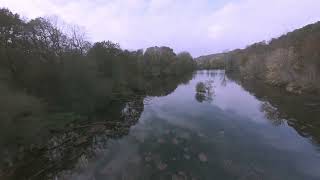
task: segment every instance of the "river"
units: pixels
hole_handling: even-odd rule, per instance
[[[240,180],[282,180],[286,179],[295,180],[312,180],[320,179],[320,152],[319,143],[320,123],[319,108],[316,97],[300,97],[286,94],[278,89],[267,87],[262,91],[257,88],[229,79],[221,69],[214,71],[199,71],[194,74],[192,79],[179,85],[171,93],[154,96],[147,96],[133,107],[141,105],[140,109],[130,108],[130,103],[122,111],[137,119],[137,122],[130,124],[125,135],[117,137],[110,137],[110,130],[99,131],[100,125],[93,126],[88,133],[93,133],[91,141],[83,140],[88,146],[75,146],[67,152],[82,148],[81,153],[63,166],[52,165],[44,168],[37,167],[32,176],[27,178],[35,179],[39,178],[75,180],[119,180],[135,179],[140,180],[158,179],[187,180],[205,180],[209,179]],[[61,158],[61,153],[58,149],[46,153],[47,159]],[[207,92],[201,94],[196,92],[196,87],[199,82],[203,82],[207,87]],[[30,169],[23,168],[22,173]]]

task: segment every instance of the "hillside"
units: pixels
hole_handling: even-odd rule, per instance
[[[298,94],[309,93],[320,93],[320,21],[288,33],[278,38],[273,39],[269,42],[265,42],[265,41],[253,44],[244,49],[239,49],[231,51],[224,55],[225,68],[229,74],[231,73],[238,78],[242,80],[258,80],[275,86],[284,87],[287,91]]]

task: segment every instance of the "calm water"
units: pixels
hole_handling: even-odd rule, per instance
[[[284,98],[278,104],[273,98],[279,100],[279,93],[269,93],[275,96],[268,98],[250,93],[237,83],[228,79],[222,71],[198,71],[188,83],[179,85],[173,92],[168,95],[159,97],[149,97],[145,99],[142,113],[136,112],[130,114],[137,114],[139,121],[129,129],[129,134],[120,138],[106,138],[103,133],[95,135],[93,140],[90,144],[89,153],[84,153],[75,159],[70,167],[57,170],[50,174],[53,179],[84,180],[110,180],[117,179],[121,180],[134,179],[141,180],[148,179],[196,180],[217,179],[258,180],[262,179],[271,180],[313,180],[320,179],[320,153],[318,144],[319,123],[315,122],[319,114],[316,108],[311,104],[315,111],[309,112],[297,112],[292,109],[299,109],[299,105],[291,103],[306,102],[298,97]],[[209,87],[209,92],[201,95],[196,93],[196,85],[201,81]],[[59,151],[51,154],[52,158],[59,156]],[[39,175],[50,168],[38,171]],[[123,112],[135,110],[124,109]],[[284,112],[288,109],[295,112]],[[313,122],[308,123],[308,119]]]

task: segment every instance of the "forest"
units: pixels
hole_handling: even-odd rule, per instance
[[[179,76],[194,71],[195,65],[192,56],[187,52],[175,53],[170,47],[151,47],[144,50],[130,51],[121,49],[120,45],[109,41],[105,41],[92,43],[86,40],[86,35],[76,26],[60,27],[56,21],[48,18],[38,18],[26,21],[18,15],[3,7],[0,11],[1,30],[0,35],[0,97],[1,105],[0,118],[6,121],[43,117],[47,112],[66,112],[89,116],[88,115],[106,107],[115,99],[127,98],[135,94],[146,94],[150,89],[152,83],[160,78]]]

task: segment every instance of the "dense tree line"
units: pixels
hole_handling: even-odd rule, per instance
[[[215,60],[209,59],[205,60],[201,61],[203,62],[197,62],[197,69],[202,70],[206,70],[215,69],[219,70],[220,69],[225,69],[225,61],[222,59]]]
[[[25,103],[34,103],[31,106],[41,107],[43,103],[49,106],[50,110],[63,109],[64,111],[79,112],[90,112],[97,108],[97,106],[102,105],[120,94],[127,94],[145,91],[146,83],[151,83],[153,79],[171,76],[178,76],[192,71],[194,67],[193,59],[189,53],[185,52],[176,55],[171,48],[165,47],[156,47],[148,48],[144,53],[143,50],[131,51],[121,49],[119,44],[108,41],[97,42],[93,44],[85,40],[85,34],[81,32],[78,28],[73,27],[66,30],[58,26],[55,22],[45,18],[38,18],[27,21],[23,20],[16,14],[14,14],[7,9],[0,9],[0,79],[0,83],[1,93],[6,100],[1,102],[9,101],[14,102],[10,108],[15,112],[13,116],[18,116],[17,108]],[[11,98],[17,98],[17,94],[27,102],[21,101],[17,101]],[[24,112],[26,114],[34,114],[35,112]]]
[[[225,53],[220,53],[222,54],[216,54],[205,56],[201,56],[195,59],[197,63],[197,69],[201,70],[210,69],[225,69],[226,64],[225,59]]]
[[[286,34],[267,42],[264,41],[251,45],[244,49],[239,49],[225,53],[224,58],[227,72],[230,73],[236,74],[236,77],[246,80],[259,80],[275,86],[283,87],[288,91],[299,94],[304,93],[320,93],[320,22],[318,22]]]

